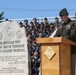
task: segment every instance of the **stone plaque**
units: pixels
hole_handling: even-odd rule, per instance
[[[25,35],[25,29],[24,28],[20,28],[18,23],[15,21],[11,22],[7,21],[6,22],[2,22],[0,25],[0,75],[28,75],[29,74],[28,63],[28,56],[27,43],[27,39]]]

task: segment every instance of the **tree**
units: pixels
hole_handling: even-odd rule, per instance
[[[76,22],[76,14],[75,12],[74,18],[74,22]]]
[[[0,12],[0,22],[3,22],[1,20],[4,19],[3,14],[4,16],[4,12],[2,12],[1,14]]]

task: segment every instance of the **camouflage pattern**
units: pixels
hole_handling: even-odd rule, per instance
[[[56,33],[55,37],[64,37],[72,41],[76,42],[76,24],[71,20],[69,18],[67,23],[63,23],[61,22]],[[73,46],[72,49],[72,53],[76,53],[76,46]]]

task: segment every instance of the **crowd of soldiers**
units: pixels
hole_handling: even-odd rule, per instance
[[[55,18],[55,22],[51,23],[49,23],[47,18],[45,17],[43,21],[43,22],[40,23],[36,21],[38,20],[35,18],[32,19],[34,20],[29,23],[28,24],[28,20],[24,20],[24,24],[21,22],[19,23],[20,27],[24,27],[26,31],[26,35],[28,39],[28,48],[30,55],[31,59],[31,63],[32,75],[38,75],[39,71],[40,63],[40,44],[37,44],[35,40],[37,38],[48,38],[50,35],[51,37],[51,35],[55,30],[58,26],[59,24],[59,20],[56,16]]]

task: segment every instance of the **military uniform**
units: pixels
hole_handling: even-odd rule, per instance
[[[64,37],[72,41],[76,42],[76,25],[69,17],[68,20],[66,23],[64,22],[65,23],[61,22],[60,25],[57,30],[55,37]],[[71,56],[72,60],[71,58],[72,64],[72,75],[76,75],[75,71],[76,65],[76,58],[75,60],[76,56],[76,46],[71,46]],[[68,13],[66,9],[62,9],[59,14],[60,16],[67,15],[68,15]]]
[[[39,70],[38,69],[40,65],[40,58],[35,56],[31,56],[31,65],[32,71],[32,75],[38,75],[39,74]]]
[[[59,20],[56,16],[55,19],[54,26],[57,28],[59,24]]]
[[[76,26],[73,21],[71,21],[68,17],[68,19],[67,23],[63,23],[61,22],[59,27],[58,28],[58,29],[55,36],[61,37],[59,36],[61,36],[73,41],[76,41],[75,36],[76,30]]]

